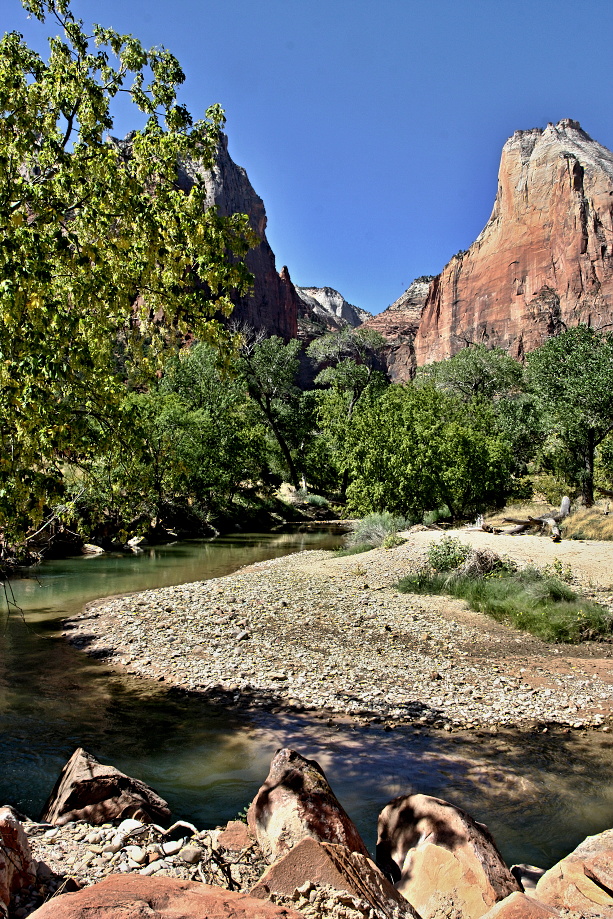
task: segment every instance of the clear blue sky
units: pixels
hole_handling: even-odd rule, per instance
[[[576,118],[593,138],[613,149],[613,2],[607,0],[289,0],[73,0],[73,10],[88,23],[94,21],[138,36],[146,45],[163,44],[179,58],[188,77],[181,98],[196,117],[213,101],[225,107],[231,156],[246,169],[268,212],[268,236],[280,267],[286,263],[296,284],[337,287],[349,301],[377,313],[398,297],[415,276],[438,273],[454,252],[469,246],[490,216],[501,147],[514,130],[546,125],[566,117]],[[43,48],[40,26],[27,20],[18,0],[2,0],[0,31],[19,30],[35,47]],[[122,114],[115,133],[124,135],[131,126]]]

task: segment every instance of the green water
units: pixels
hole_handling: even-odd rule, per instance
[[[173,692],[158,684],[117,674],[72,648],[58,636],[62,619],[80,610],[85,602],[107,595],[219,576],[258,560],[308,548],[330,548],[338,544],[339,534],[323,533],[251,534],[153,548],[138,556],[104,556],[49,562],[37,569],[37,578],[10,582],[24,619],[12,612],[0,636],[0,803],[11,803],[30,816],[37,816],[59,771],[76,746],[81,745],[102,760],[148,782],[169,801],[175,815],[189,819],[201,827],[214,826],[236,815],[250,801],[267,772],[269,760],[279,746],[289,745],[320,762],[340,800],[356,822],[370,848],[374,846],[377,813],[392,796],[413,790],[438,795],[461,805],[490,827],[508,863],[523,861],[547,867],[589,834],[613,826],[613,740],[606,734],[530,735],[517,732],[482,736],[359,728],[297,715],[228,711],[204,703],[198,696]]]

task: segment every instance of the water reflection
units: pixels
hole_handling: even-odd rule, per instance
[[[548,867],[588,835],[613,825],[612,740],[605,734],[530,735],[517,732],[447,735],[406,729],[387,732],[375,726],[356,728],[298,715],[241,713],[212,705],[197,696],[172,692],[158,684],[113,673],[57,638],[58,620],[79,610],[84,603],[100,596],[215,576],[261,558],[318,545],[337,537],[319,534],[249,536],[165,547],[135,558],[105,556],[48,563],[40,569],[40,584],[21,580],[13,585],[31,628],[13,616],[0,642],[0,803],[11,803],[30,815],[37,815],[62,765],[77,745],[83,745],[102,760],[145,780],[169,801],[174,813],[204,827],[218,824],[236,815],[253,797],[278,746],[290,745],[321,763],[340,799],[358,825],[369,847],[373,848],[378,810],[393,796],[413,790],[441,796],[460,804],[491,828],[508,862],[524,861]]]

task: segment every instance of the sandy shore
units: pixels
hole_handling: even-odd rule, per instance
[[[393,586],[399,578],[421,564],[429,543],[443,535],[440,531],[416,531],[399,547],[340,558],[323,551],[305,552],[262,563],[223,578],[140,593],[91,604],[82,615],[66,623],[65,634],[75,646],[129,672],[207,695],[227,706],[329,711],[364,721],[382,721],[388,725],[415,722],[449,728],[496,725],[545,725],[594,726],[609,731],[613,725],[613,644],[588,642],[576,646],[547,644],[470,611],[463,602],[445,597],[423,597],[399,594]],[[462,530],[458,534],[464,542],[493,549],[522,563],[550,564],[556,559],[571,565],[578,583],[599,601],[613,606],[613,546],[609,543],[568,542],[555,545],[547,538],[495,536]]]

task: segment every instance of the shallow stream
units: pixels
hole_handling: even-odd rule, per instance
[[[369,848],[374,849],[377,813],[391,797],[411,790],[438,795],[467,808],[477,820],[487,823],[508,863],[527,862],[547,868],[590,834],[613,826],[613,736],[604,733],[538,734],[511,732],[469,734],[399,729],[388,732],[374,725],[364,728],[304,715],[229,712],[192,695],[179,693],[152,682],[117,673],[76,650],[59,637],[61,620],[80,611],[85,603],[100,597],[220,576],[258,560],[310,548],[331,548],[338,544],[339,535],[321,530],[289,534],[247,534],[149,549],[140,556],[98,556],[47,562],[36,569],[36,577],[10,582],[24,619],[15,611],[5,620],[0,636],[0,803],[9,803],[36,818],[62,766],[79,744],[103,761],[146,781],[168,800],[175,814],[205,829],[234,817],[249,803],[266,774],[271,756],[279,746],[289,745],[320,762],[341,802],[356,822]]]

